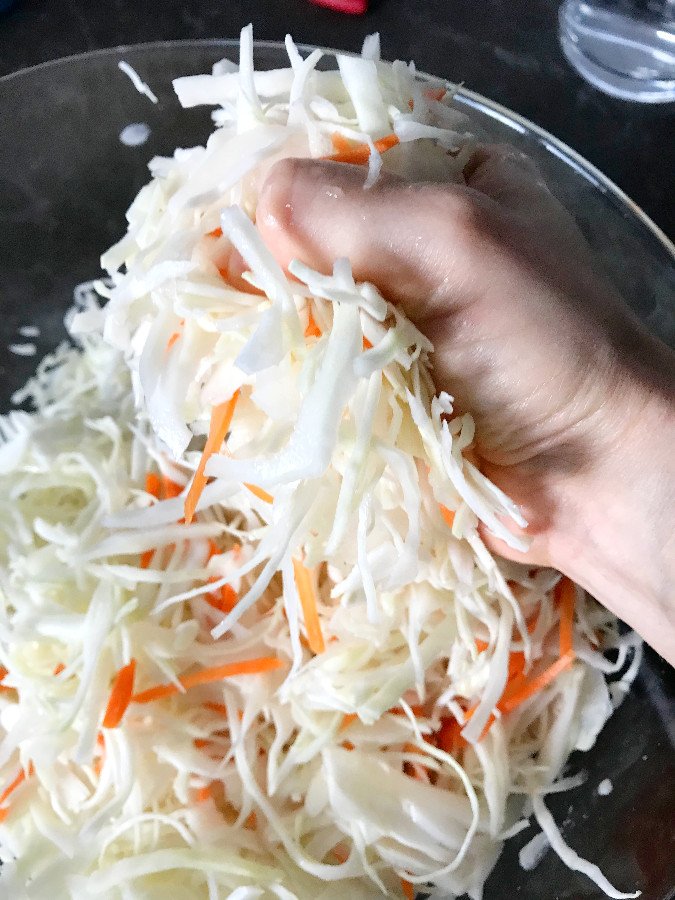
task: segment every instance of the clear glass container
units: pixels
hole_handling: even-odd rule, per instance
[[[20,325],[39,325],[38,357],[26,358],[4,353],[0,359],[0,400],[7,409],[12,392],[33,372],[37,359],[64,338],[63,317],[77,283],[99,276],[99,254],[123,234],[125,210],[148,176],[147,163],[151,157],[205,141],[211,127],[209,108],[181,110],[170,85],[175,76],[205,72],[221,57],[237,58],[238,42],[214,41],[149,44],[101,51],[45,64],[0,79],[0,304],[0,333],[4,347],[17,342]],[[612,882],[629,891],[641,887],[644,900],[667,900],[675,888],[675,863],[667,821],[672,821],[675,705],[673,670],[649,651],[636,684],[589,753],[576,756],[569,770],[588,772],[587,784],[566,794],[552,796],[549,804],[567,839],[578,852],[598,863]],[[534,157],[550,185],[577,220],[603,265],[646,325],[675,346],[675,248],[637,206],[593,166],[549,134],[501,106],[462,89],[455,102],[469,116],[471,129],[483,139],[514,144]],[[484,900],[574,900],[601,897],[592,882],[567,870],[550,850],[533,872],[521,871],[517,850],[535,834],[532,827],[509,842],[486,887]],[[275,68],[289,64],[281,44],[258,43],[254,51],[258,68]],[[116,65],[125,58],[158,95],[157,106],[138,93]],[[600,797],[595,788],[606,777],[614,783],[611,795]]]
[[[675,0],[565,0],[561,7],[559,16],[561,45],[567,59],[584,78],[603,92],[621,99],[649,103],[670,102],[675,100]]]

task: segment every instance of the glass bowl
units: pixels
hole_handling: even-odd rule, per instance
[[[175,76],[207,72],[218,58],[238,58],[237,41],[163,42],[104,50],[48,63],[0,78],[0,268],[0,335],[4,346],[34,343],[38,352],[33,357],[4,352],[0,360],[0,402],[8,409],[11,395],[32,372],[38,359],[65,337],[63,318],[76,284],[99,276],[99,254],[123,234],[125,209],[148,176],[146,165],[151,157],[205,141],[211,127],[209,108],[181,110],[170,85]],[[667,900],[675,890],[675,856],[671,851],[675,757],[673,670],[649,651],[633,690],[606,726],[592,752],[574,757],[569,769],[589,774],[584,786],[549,801],[566,839],[579,853],[598,863],[612,882],[623,890],[641,889],[643,900]],[[610,276],[647,326],[675,346],[675,249],[643,212],[594,167],[545,131],[504,108],[464,89],[455,102],[471,118],[471,129],[482,139],[515,144],[535,159],[552,188],[575,217]],[[567,870],[550,850],[533,872],[520,870],[517,850],[535,834],[532,827],[509,842],[486,887],[484,899],[565,900],[601,897],[592,882]],[[289,65],[282,44],[257,42],[255,50],[257,68],[275,68]],[[157,106],[138,93],[117,65],[127,59],[158,96]],[[601,797],[596,786],[609,777],[614,791]],[[39,337],[20,335],[20,327],[39,326]]]

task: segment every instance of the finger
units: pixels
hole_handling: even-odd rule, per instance
[[[370,189],[364,190],[365,170],[361,167],[331,162],[289,159],[275,164],[262,189],[257,211],[257,224],[267,243],[284,266],[296,257],[311,266],[328,273],[335,258],[348,257],[356,279],[374,283],[390,300],[400,304],[418,323],[447,310],[448,301],[455,297],[467,303],[477,288],[475,272],[475,228],[468,228],[468,221],[479,213],[475,200],[463,186],[451,185],[409,184],[387,175]]]
[[[531,209],[533,201],[537,204],[548,203],[553,199],[550,191],[539,169],[531,157],[509,145],[485,145],[476,149],[464,170],[465,179],[468,186],[484,194],[503,206],[514,210]]]
[[[539,566],[550,566],[556,554],[549,544],[555,518],[560,515],[560,503],[551,492],[547,473],[534,467],[526,468],[491,464],[483,459],[478,467],[486,477],[498,484],[518,506],[527,523],[526,527],[522,528],[510,520],[503,519],[504,523],[514,535],[530,542],[527,551],[523,552],[514,549],[491,533],[483,524],[479,526],[481,537],[488,548],[494,554],[516,562]]]

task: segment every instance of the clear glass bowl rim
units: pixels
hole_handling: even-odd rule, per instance
[[[601,192],[611,197],[641,224],[661,246],[675,264],[675,245],[651,218],[606,175],[568,145],[538,125],[510,109],[480,94],[460,85],[457,91],[460,101],[522,132],[529,132],[587,180],[594,184]],[[207,47],[233,49],[239,49],[239,38],[212,38],[201,39],[160,40],[102,48],[57,58],[19,69],[0,77],[0,86],[12,80],[85,59],[117,55],[127,50],[140,51],[151,51],[172,48]],[[285,51],[284,44],[280,41],[255,39],[253,47],[274,51]],[[327,55],[342,54],[357,55],[351,52],[327,47],[318,47]],[[317,49],[316,45],[301,43],[296,45],[300,51],[308,54]],[[417,75],[423,79],[439,81],[439,77],[418,70]]]

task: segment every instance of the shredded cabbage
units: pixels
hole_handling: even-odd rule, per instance
[[[527,798],[554,851],[614,897],[625,897],[563,843],[540,797],[580,782],[560,775],[573,748],[588,750],[639,666],[639,642],[620,634],[615,618],[577,591],[571,666],[506,712],[499,708],[508,691],[557,661],[563,606],[553,599],[559,575],[493,559],[476,532],[480,522],[515,547],[527,546],[504,523],[526,524],[519,510],[472,463],[473,422],[432,386],[432,344],[371,285],[355,282],[348,260],[337,260],[330,275],[294,261],[291,280],[275,261],[254,224],[258,190],[271,164],[282,156],[328,156],[333,134],[370,149],[366,188],[383,168],[413,177],[459,180],[470,142],[452,105],[452,89],[417,79],[413,65],[381,63],[377,35],[366,39],[362,57],[337,56],[337,70],[317,72],[318,50],[304,60],[289,37],[289,68],[255,73],[251,27],[242,32],[240,64],[218,63],[211,74],[176,79],[175,89],[183,106],[214,105],[216,128],[206,144],[149,163],[152,176],[128,210],[128,233],[101,258],[108,277],[79,287],[68,323],[73,341],[48,355],[15,400],[33,407],[0,418],[0,785],[0,884],[5,896],[87,898],[324,898],[402,896],[402,879],[439,897],[480,896],[506,837],[521,830]],[[108,719],[132,659],[133,695],[112,725]],[[194,520],[183,512],[203,453],[205,486],[196,500]],[[207,436],[228,407],[225,438],[207,453]],[[383,152],[374,143],[393,132],[400,143]],[[605,681],[635,660],[612,693]],[[220,666],[240,673],[199,679]],[[153,97],[131,69],[120,64],[138,87]],[[603,654],[618,649],[617,664]]]

